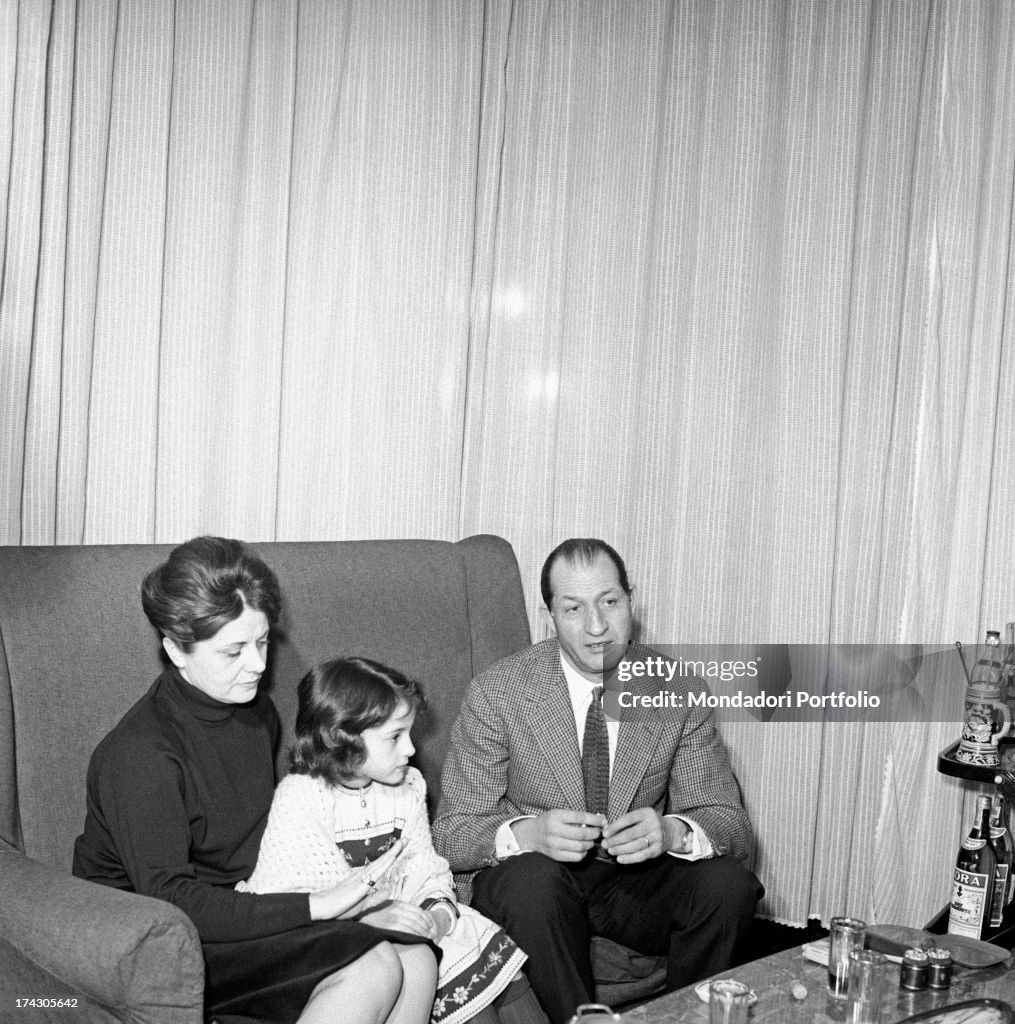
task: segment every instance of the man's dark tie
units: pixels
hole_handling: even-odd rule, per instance
[[[596,686],[586,716],[582,753],[582,766],[584,779],[586,808],[588,812],[606,815],[608,808],[609,786],[609,742],[602,707],[603,686]]]

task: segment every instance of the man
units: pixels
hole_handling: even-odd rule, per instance
[[[653,651],[631,644],[633,604],[625,565],[616,551],[599,539],[571,539],[558,546],[547,558],[541,577],[542,597],[556,635],[498,663],[471,682],[454,727],[442,778],[442,796],[433,829],[436,846],[458,875],[459,895],[478,910],[502,924],[529,957],[527,968],[532,986],[554,1024],[570,1018],[579,1003],[595,1001],[588,941],[597,933],[643,953],[668,955],[667,989],[677,988],[729,967],[736,944],[749,925],[762,890],[757,879],[739,863],[750,855],[753,834],[709,710],[671,706],[609,720],[600,709],[603,681],[613,679],[621,662],[658,657]],[[680,680],[674,692],[690,691],[688,680]]]

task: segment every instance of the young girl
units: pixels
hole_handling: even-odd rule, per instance
[[[427,813],[425,781],[407,762],[415,750],[409,734],[423,697],[417,684],[396,671],[366,658],[330,659],[313,668],[300,682],[294,746],[290,754],[290,771],[277,788],[253,875],[236,887],[251,892],[318,891],[356,874],[374,891],[365,908],[357,908],[358,921],[427,937],[442,949],[436,996],[431,1015],[432,1024],[482,1024],[499,1020],[512,1024],[545,1024],[546,1020],[520,970],[526,956],[501,928],[470,908],[456,904],[449,864],[433,849]],[[373,866],[401,838],[404,847],[385,871]]]

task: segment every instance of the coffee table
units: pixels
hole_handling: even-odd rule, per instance
[[[806,960],[799,945],[738,967],[715,976],[736,978],[748,984],[758,997],[748,1016],[748,1024],[843,1024],[847,1003],[827,996],[827,971],[825,966]],[[989,997],[1003,1000],[1015,1006],[1015,961],[1010,958],[1001,964],[981,969],[953,968],[952,986],[946,990],[925,990],[913,993],[899,987],[899,966],[889,962],[882,1009],[882,1024],[894,1024],[913,1014],[974,998]],[[624,1024],[709,1024],[708,1005],[699,999],[692,985],[623,1012]],[[790,993],[793,981],[800,981],[807,989],[806,999],[798,1000]]]

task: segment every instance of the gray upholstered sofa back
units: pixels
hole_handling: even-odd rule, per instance
[[[140,583],[146,572],[165,558],[171,546],[0,547],[0,840],[57,869],[69,870],[73,841],[83,824],[85,768],[94,746],[161,672],[160,643],[140,608]],[[516,560],[509,544],[498,538],[480,535],[460,542],[414,541],[267,543],[253,545],[278,574],[286,604],[272,649],[267,681],[289,737],[295,712],[295,684],[313,662],[333,654],[361,654],[389,663],[423,683],[431,711],[416,727],[417,765],[425,773],[435,800],[449,731],[468,680],[487,665],[529,644],[529,632]]]

